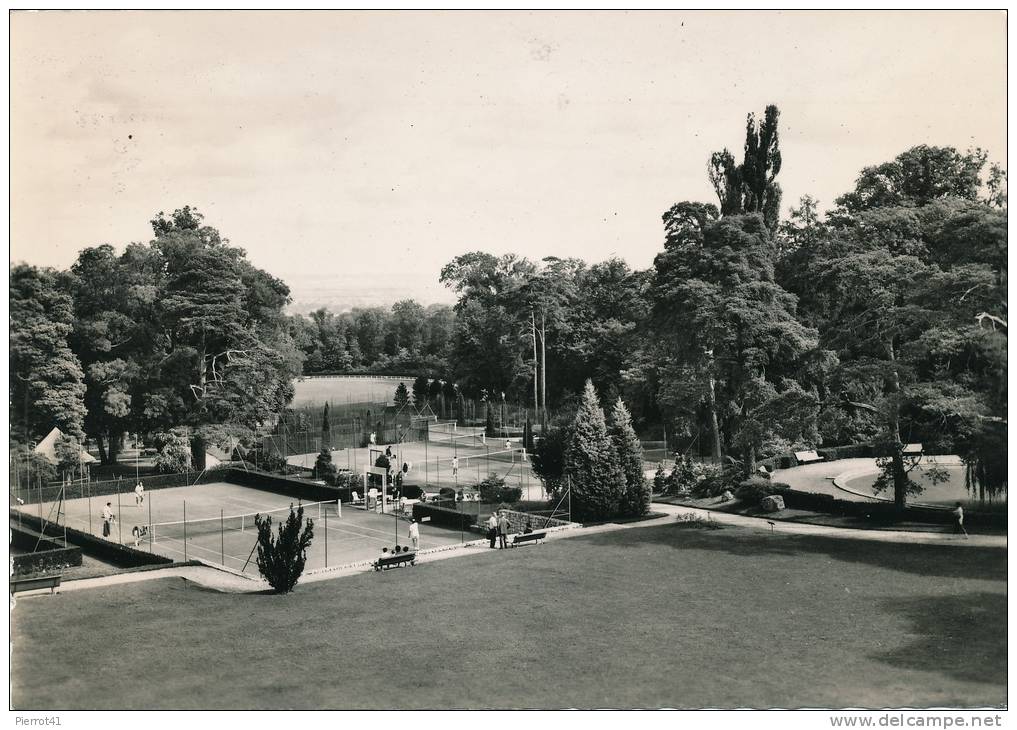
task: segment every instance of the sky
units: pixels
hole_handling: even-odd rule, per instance
[[[619,255],[635,268],[646,268],[663,246],[662,213],[679,200],[716,201],[705,170],[710,153],[728,146],[740,160],[747,113],[779,106],[784,207],[811,193],[825,209],[852,184],[863,166],[885,162],[916,143],[985,148],[994,161],[1006,160],[1006,15],[1002,12],[157,12],[53,12],[11,14],[11,260],[67,268],[82,247],[150,240],[151,217],[190,204],[257,265],[288,281],[296,299],[368,291],[410,294],[426,302],[452,299],[436,280],[444,263],[467,251],[584,258],[592,262]]]

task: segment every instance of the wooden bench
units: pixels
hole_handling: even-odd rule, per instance
[[[512,547],[531,542],[536,542],[546,538],[546,532],[532,532],[530,533],[518,534],[514,535],[511,544]]]
[[[392,567],[400,566],[407,563],[411,566],[415,565],[416,556],[415,552],[399,553],[398,555],[389,555],[379,558],[373,565],[375,571],[380,571]]]
[[[799,465],[823,461],[824,457],[818,455],[816,451],[812,450],[813,451],[806,451],[794,452],[795,458]]]
[[[13,577],[10,580],[10,590],[11,594],[32,590],[50,588],[51,594],[55,593],[56,588],[60,586],[62,575],[56,575],[33,577],[25,577],[21,578]]]

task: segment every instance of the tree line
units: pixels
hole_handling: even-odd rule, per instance
[[[661,249],[649,270],[633,270],[619,257],[596,263],[552,257],[534,261],[515,254],[463,253],[443,267],[439,279],[458,296],[453,307],[401,301],[391,307],[287,317],[288,287],[250,262],[190,207],[153,219],[153,239],[117,254],[111,245],[84,249],[68,272],[18,265],[11,272],[11,418],[13,439],[37,439],[55,424],[73,438],[94,438],[104,461],[115,461],[124,430],[160,435],[163,444],[188,439],[194,446],[229,435],[243,439],[288,406],[292,377],[301,373],[401,370],[417,374],[413,400],[468,397],[530,405],[545,444],[568,443],[568,428],[591,395],[585,383],[592,380],[600,407],[610,414],[621,397],[639,434],[664,433],[672,446],[734,462],[743,474],[752,474],[758,461],[797,448],[868,443],[887,459],[886,481],[900,500],[914,487],[903,462],[902,445],[913,442],[966,458],[971,480],[992,490],[1006,483],[1007,206],[1005,174],[981,151],[919,145],[861,171],[852,187],[821,212],[819,202],[805,195],[781,221],[779,110],[771,105],[760,120],[749,114],[741,160],[725,148],[705,164],[717,201],[680,201],[662,213]]]

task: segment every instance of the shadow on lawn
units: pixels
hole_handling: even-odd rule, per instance
[[[781,534],[779,526],[772,532],[730,527],[718,530],[707,530],[675,525],[664,526],[591,535],[589,539],[634,547],[647,544],[665,545],[678,550],[694,549],[720,551],[745,557],[815,554],[838,560],[924,576],[950,578],[973,578],[1006,581],[1006,550],[1001,548],[971,547],[951,544],[935,545],[882,542],[832,537]]]
[[[1006,686],[1007,668],[1007,600],[1004,594],[981,592],[960,596],[956,595],[887,600],[882,603],[885,610],[902,615],[912,623],[911,633],[918,635],[911,643],[888,653],[871,657],[898,668],[908,670],[934,671],[959,680]]]

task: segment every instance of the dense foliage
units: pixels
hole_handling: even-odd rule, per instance
[[[12,267],[10,415],[15,443],[38,440],[55,425],[71,438],[97,442],[103,462],[116,461],[124,431],[163,435],[160,465],[180,465],[180,439],[190,440],[196,469],[204,442],[234,443],[278,415],[292,395],[291,377],[301,372],[396,372],[415,376],[411,390],[401,385],[395,400],[406,409],[467,413],[492,436],[505,434],[505,404],[527,407],[523,440],[532,450],[532,468],[557,497],[571,478],[579,510],[598,516],[643,510],[646,484],[637,473],[634,434],[668,441],[669,451],[712,458],[723,467],[699,472],[685,460],[658,475],[657,488],[674,493],[715,491],[756,475],[756,462],[796,449],[851,447],[881,458],[885,484],[900,504],[919,487],[907,475],[918,463],[903,450],[907,443],[965,458],[971,489],[991,492],[1005,487],[1007,463],[1007,175],[980,151],[920,145],[862,169],[854,185],[825,212],[807,195],[781,220],[779,109],[769,105],[760,120],[749,114],[741,159],[726,149],[709,158],[707,172],[718,202],[680,201],[663,212],[659,253],[648,271],[634,271],[619,257],[596,263],[550,257],[535,262],[515,254],[463,253],[443,267],[439,280],[458,296],[453,307],[409,302],[336,314],[320,309],[307,317],[282,315],[290,293],[283,282],[258,269],[190,207],[152,220],[154,239],[118,252],[108,244],[84,249],[66,273],[22,265]],[[322,443],[330,443],[328,415],[323,415]]]

